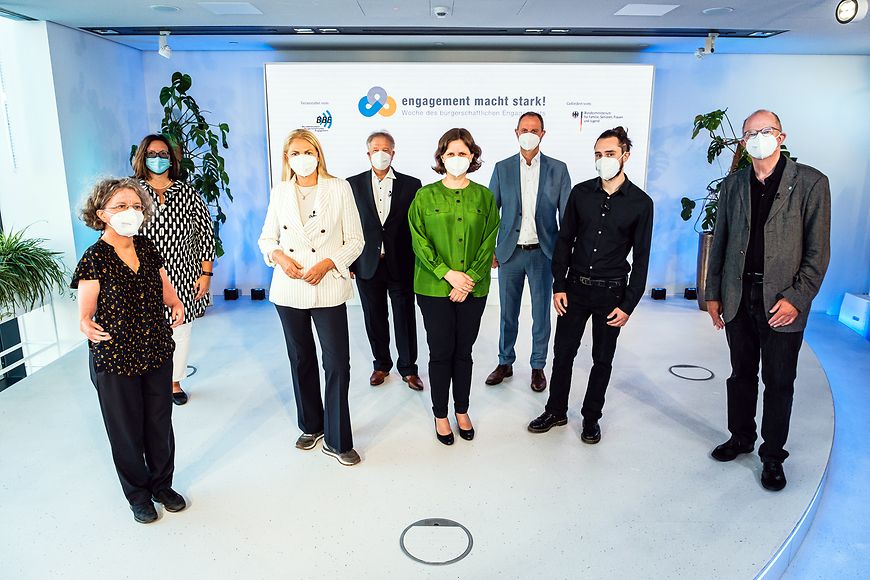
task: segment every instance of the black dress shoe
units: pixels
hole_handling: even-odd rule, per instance
[[[535,392],[541,392],[545,390],[547,386],[547,380],[545,375],[543,369],[532,369],[531,389]]]
[[[172,400],[175,405],[183,405],[187,403],[189,399],[188,395],[182,389],[181,391],[172,393]]]
[[[457,426],[459,433],[460,437],[465,440],[470,441],[474,439],[475,432],[473,427],[467,430],[463,429],[459,426],[459,420],[457,415]]]
[[[436,419],[435,427],[435,431],[438,441],[445,445],[452,445],[454,442],[454,435],[452,431],[447,435],[442,435],[438,432],[437,425],[437,421]]]
[[[766,489],[772,491],[780,491],[786,486],[787,482],[782,466],[782,463],[777,461],[764,461],[761,479],[762,486]]]
[[[148,501],[144,503],[131,505],[130,508],[133,513],[135,521],[145,524],[153,522],[157,520],[158,516],[156,509],[151,501]]]
[[[563,426],[567,424],[567,417],[557,417],[546,411],[535,419],[530,422],[528,426],[528,431],[535,433],[545,433],[555,426]]]
[[[588,444],[597,444],[601,439],[601,430],[598,421],[588,421],[584,419],[583,422],[583,426],[581,434],[581,441]]]
[[[170,488],[167,488],[153,493],[152,500],[161,503],[166,510],[170,512],[179,512],[186,508],[186,502],[182,496]]]
[[[711,452],[711,456],[718,461],[725,462],[731,461],[737,458],[740,454],[751,453],[754,449],[754,444],[742,444],[736,441],[732,438],[717,447]]]

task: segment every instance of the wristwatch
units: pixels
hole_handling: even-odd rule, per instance
[[[201,275],[212,277],[214,275],[213,272],[209,271],[203,271],[202,270]]]

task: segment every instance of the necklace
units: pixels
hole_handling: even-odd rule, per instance
[[[304,201],[310,196],[310,194],[316,191],[316,186],[306,186],[304,189],[308,191],[303,191],[303,187],[297,183],[295,186],[297,195]]]

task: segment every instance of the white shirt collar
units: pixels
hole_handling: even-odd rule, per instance
[[[522,155],[522,153],[519,154],[519,160],[522,167],[529,169],[533,168],[540,163],[541,153],[540,148],[538,152],[533,158],[531,164],[527,164],[525,159]]]
[[[395,180],[395,175],[392,167],[390,167],[385,177],[384,176],[384,180],[388,179],[393,180]],[[372,179],[376,182],[381,181],[378,177],[372,168],[371,172],[372,176]]]

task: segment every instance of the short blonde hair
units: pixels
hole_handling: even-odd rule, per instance
[[[97,212],[104,209],[106,204],[119,190],[128,189],[134,191],[138,196],[143,206],[144,223],[148,222],[153,214],[153,203],[151,197],[138,180],[133,178],[105,178],[96,183],[84,203],[80,212],[80,217],[87,226],[98,231],[104,231],[105,223],[98,217]]]
[[[283,146],[282,165],[282,181],[290,181],[296,174],[289,165],[288,152],[291,142],[298,139],[304,140],[313,146],[316,150],[318,159],[317,174],[324,177],[330,178],[334,177],[328,173],[322,147],[316,136],[311,132],[305,129],[295,129],[285,138]]]

